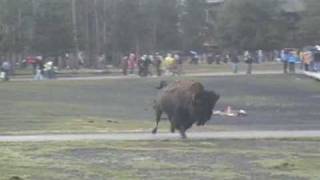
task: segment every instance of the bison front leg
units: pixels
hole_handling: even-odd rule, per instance
[[[175,126],[172,122],[171,125],[171,129],[170,127],[171,133],[175,133],[176,126],[175,128]]]
[[[175,133],[175,131],[176,127],[175,122],[172,117],[173,116],[168,115],[168,117],[170,124],[170,131],[171,133]]]
[[[162,111],[158,109],[156,111],[156,126],[153,130],[152,133],[155,134],[157,133],[159,123],[161,119]]]
[[[185,131],[186,133],[186,129],[184,127],[180,127],[179,131],[182,138],[182,139],[186,139],[187,137]]]
[[[178,129],[182,138],[185,139],[187,138],[186,133],[185,133],[187,129],[184,124],[183,121],[184,117],[185,118],[183,114],[177,113],[172,120],[171,126],[172,124],[176,125],[174,127],[174,129]]]

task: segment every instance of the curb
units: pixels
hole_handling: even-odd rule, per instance
[[[320,81],[320,73],[310,72],[305,72],[307,71],[303,72],[303,74],[307,76],[316,80]]]

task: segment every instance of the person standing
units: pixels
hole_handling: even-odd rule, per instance
[[[55,72],[54,68],[53,61],[48,61],[48,62],[44,64],[44,67],[45,77],[49,79],[54,79],[55,77]]]
[[[144,63],[146,56],[147,55],[144,55],[139,58],[138,59],[137,63],[138,69],[138,75],[142,77],[144,73]]]
[[[150,70],[150,66],[152,63],[152,61],[151,56],[147,55],[145,55],[143,62],[143,76],[145,77],[149,75],[153,76],[152,75],[152,74]]]
[[[172,54],[168,53],[165,59],[164,60],[164,67],[167,75],[168,75],[173,71],[171,71],[173,66],[175,62],[174,57],[173,59]]]
[[[320,72],[320,51],[316,51],[314,54],[314,71],[319,72]]]
[[[30,56],[29,55],[26,59],[28,65],[32,65],[33,70],[32,73],[34,76],[36,74],[37,66],[37,61],[35,57]]]
[[[180,75],[182,74],[183,70],[183,61],[181,57],[180,58],[179,54],[175,54],[174,56],[175,62],[176,60],[177,70],[177,74]]]
[[[135,54],[131,53],[129,56],[128,61],[128,66],[129,74],[133,74],[134,73],[134,69],[137,63],[136,60],[137,59]]]
[[[7,61],[4,61],[1,66],[1,71],[2,75],[1,75],[4,81],[9,81],[10,77],[9,76],[11,68],[11,64]]]
[[[299,61],[299,58],[297,52],[295,51],[291,51],[289,54],[288,60],[289,66],[289,72],[291,73],[295,73],[295,69],[296,63],[300,62]]]
[[[259,64],[263,62],[264,60],[264,55],[262,50],[258,50],[257,54],[258,58],[258,61],[257,61]]]
[[[128,56],[124,56],[121,60],[121,65],[122,73],[125,77],[128,73],[127,70],[128,72]]]
[[[305,51],[307,52],[303,52],[302,57],[302,58],[303,64],[302,62],[304,69],[303,67],[304,71],[309,71],[310,69],[310,65],[313,60],[313,55],[311,51]]]
[[[191,64],[197,65],[199,62],[199,58],[198,53],[194,51],[190,51],[191,55]]]
[[[161,77],[160,76],[162,75],[162,71],[161,66],[162,66],[163,58],[159,53],[156,53],[154,59],[154,64],[156,71],[157,76]]]
[[[252,70],[253,58],[252,54],[248,51],[245,51],[244,56],[244,60],[247,65],[247,73],[248,75],[252,74]]]
[[[284,74],[287,74],[288,72],[288,63],[289,51],[288,49],[284,49],[283,51],[282,49],[281,56],[281,60],[283,64],[283,70]]]
[[[239,59],[238,55],[234,50],[230,55],[232,66],[233,73],[236,74],[238,73],[238,68],[240,60]]]
[[[43,80],[44,78],[43,79],[44,71],[44,67],[43,58],[41,56],[37,56],[39,57],[36,57],[36,73],[34,77],[35,80]]]

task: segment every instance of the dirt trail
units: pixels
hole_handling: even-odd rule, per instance
[[[148,133],[112,133],[108,134],[58,134],[30,135],[8,136],[0,136],[0,142],[38,142],[61,141],[76,141],[93,140],[116,141],[129,141],[152,140],[175,140],[180,139],[179,134],[174,134],[162,133],[155,135]],[[225,139],[272,139],[295,138],[320,138],[320,131],[239,131],[235,132],[216,132],[188,133],[188,139],[195,140]]]

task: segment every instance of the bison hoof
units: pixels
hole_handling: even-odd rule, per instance
[[[185,133],[184,132],[180,132],[181,138],[183,139],[187,139],[187,137]]]
[[[152,134],[156,134],[157,133],[157,129],[154,129],[152,132]]]

